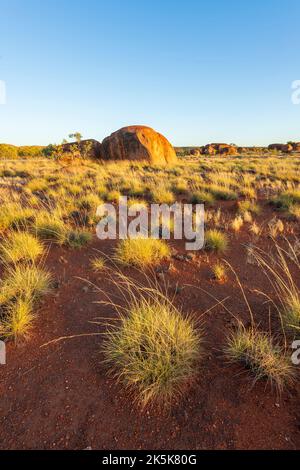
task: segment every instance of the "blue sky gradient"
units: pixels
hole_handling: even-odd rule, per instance
[[[0,0],[0,80],[6,81],[7,103],[0,106],[0,141],[18,145],[58,143],[71,132],[80,131],[85,138],[101,139],[123,126],[133,124],[146,124],[165,134],[174,145],[199,145],[211,142],[233,142],[239,145],[262,145],[277,141],[300,140],[300,106],[293,105],[291,99],[291,85],[294,80],[300,80],[300,0],[206,0],[84,0]]]

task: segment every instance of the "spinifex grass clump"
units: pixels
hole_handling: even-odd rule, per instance
[[[190,319],[184,318],[171,302],[158,293],[152,292],[151,298],[133,299],[125,313],[121,315],[119,325],[109,330],[104,343],[104,352],[107,363],[110,365],[112,374],[127,387],[131,388],[135,395],[136,399],[142,407],[148,406],[153,404],[168,405],[183,392],[185,386],[192,379],[196,372],[196,363],[199,356],[201,340]]]
[[[9,202],[7,201],[1,205],[0,218],[0,232],[4,231],[10,228],[22,228],[27,226],[31,222],[34,215],[33,209],[28,207],[24,207],[18,202]]]
[[[220,282],[222,282],[226,281],[227,277],[227,272],[226,268],[224,264],[220,262],[217,262],[217,263],[213,265],[212,270],[214,278],[215,279]]]
[[[275,306],[279,314],[282,325],[287,332],[298,333],[300,328],[300,292],[297,283],[299,279],[300,267],[298,256],[294,247],[291,243],[287,241],[287,249],[281,248],[274,239],[274,243],[276,251],[276,255],[271,255],[258,248],[255,249],[254,256],[268,278],[276,293],[277,297],[277,303],[269,299]]]
[[[20,297],[35,300],[44,294],[48,293],[51,282],[51,275],[47,272],[36,266],[24,265],[19,265],[8,269],[3,280],[0,281],[0,304],[3,304],[15,298]]]
[[[276,208],[283,210],[288,210],[294,205],[300,203],[300,189],[297,188],[292,190],[286,191],[282,193],[278,196],[272,199],[271,202]]]
[[[196,191],[192,193],[190,197],[190,203],[195,204],[200,204],[202,203],[208,205],[213,205],[214,201],[215,201],[214,197],[210,192],[200,191]]]
[[[120,241],[116,249],[116,260],[122,264],[131,265],[140,268],[144,268],[156,265],[166,258],[170,256],[170,250],[167,244],[164,240],[147,238],[138,238],[134,239],[128,239]]]
[[[51,284],[51,278],[50,274],[33,265],[18,265],[13,268],[9,268],[4,277],[0,283],[0,306],[1,310],[0,329],[0,336],[7,338],[14,338],[15,341],[27,337],[31,329],[34,318],[33,307],[38,298],[48,292]]]
[[[8,237],[0,246],[0,257],[3,262],[8,263],[16,263],[21,261],[25,261],[34,262],[43,254],[44,248],[39,240],[29,233],[25,232],[12,232]]]
[[[81,248],[86,245],[90,242],[92,238],[92,234],[85,230],[81,230],[78,229],[74,230],[70,230],[67,234],[66,240],[66,244],[70,246],[72,248],[77,248],[77,249]]]
[[[208,230],[205,235],[205,248],[208,250],[215,251],[221,253],[225,252],[227,250],[228,246],[228,240],[227,235],[217,230],[213,229],[214,230]]]
[[[50,213],[42,212],[37,215],[34,227],[35,232],[38,237],[43,240],[56,242],[61,245],[65,243],[67,239],[68,228],[62,219]]]
[[[31,331],[33,322],[34,320],[33,307],[32,303],[30,299],[22,298],[18,298],[14,301],[10,302],[7,306],[5,310],[5,314],[0,324],[0,335],[5,338],[9,339],[11,338],[17,341],[20,339],[26,339]]]
[[[275,343],[273,338],[268,334],[260,331],[253,327],[248,330],[241,325],[236,331],[232,332],[228,339],[228,343],[225,352],[229,360],[233,362],[241,362],[253,372],[255,382],[260,379],[266,379],[280,391],[287,385],[291,383],[293,379],[293,367],[290,359],[279,345]]]
[[[91,261],[91,265],[94,271],[99,272],[104,270],[106,266],[106,259],[101,256],[97,256]]]
[[[260,210],[260,206],[254,201],[249,200],[245,200],[243,201],[239,201],[238,204],[238,209],[239,213],[244,214],[245,212],[249,212],[253,214],[259,214],[261,209]]]

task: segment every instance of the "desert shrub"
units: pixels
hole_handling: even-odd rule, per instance
[[[12,145],[6,144],[0,144],[0,159],[17,159],[18,157],[18,148]]]
[[[117,261],[123,264],[137,266],[135,267],[144,268],[150,266],[156,265],[164,259],[170,256],[170,249],[164,240],[147,238],[137,238],[135,239],[131,239],[121,240],[117,246],[115,255]]]
[[[206,232],[205,239],[205,248],[208,250],[214,251],[222,253],[226,251],[228,247],[228,240],[227,235],[217,230],[213,229],[214,230],[209,230]]]
[[[29,233],[25,232],[12,232],[2,243],[0,246],[1,258],[3,262],[10,263],[16,263],[20,261],[27,261],[34,262],[42,255],[44,250],[43,246],[39,240]]]
[[[22,146],[18,147],[18,156],[22,158],[24,157],[41,158],[43,155],[43,151],[44,147],[40,146]]]
[[[161,297],[152,295],[150,300],[143,298],[139,300],[133,300],[125,314],[121,316],[119,325],[110,329],[106,336],[103,348],[106,361],[111,368],[111,373],[127,387],[133,391],[137,400],[142,407],[148,406],[156,403],[164,405],[168,405],[183,392],[184,387],[193,377],[197,371],[196,364],[200,353],[201,337],[196,331],[190,319],[186,318],[168,301]]]
[[[281,391],[285,385],[291,383],[293,376],[293,370],[290,358],[285,355],[284,351],[279,345],[275,343],[273,339],[269,334],[258,331],[255,327],[248,330],[241,326],[231,334],[228,339],[228,343],[225,351],[226,355],[231,362],[241,362],[254,373],[254,381],[265,378],[273,385],[275,385]]]

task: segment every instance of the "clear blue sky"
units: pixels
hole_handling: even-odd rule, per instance
[[[300,78],[300,0],[59,0],[0,0],[0,79],[7,83],[7,104],[0,106],[0,141],[16,144],[37,144],[58,143],[72,131],[79,131],[87,138],[92,137],[100,140],[122,126],[133,124],[146,124],[165,134],[174,145],[196,145],[221,141],[247,145],[294,140],[300,141],[300,107],[291,103],[291,82]]]

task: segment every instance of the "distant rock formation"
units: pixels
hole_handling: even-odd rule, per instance
[[[291,144],[293,148],[293,152],[294,151],[300,152],[300,142],[294,142]]]
[[[204,154],[211,155],[220,154],[235,155],[239,152],[238,151],[236,146],[223,143],[211,143],[213,144],[208,144],[202,148],[202,153]]]
[[[276,144],[271,144],[268,146],[268,150],[275,150],[280,151],[285,153],[289,153],[294,150],[293,145],[288,143],[289,144],[282,144],[274,143]]]
[[[167,139],[162,135],[148,127],[136,125],[122,128],[103,140],[101,151],[101,158],[108,160],[145,160],[155,164],[168,164],[177,162],[177,157],[174,149]]]

